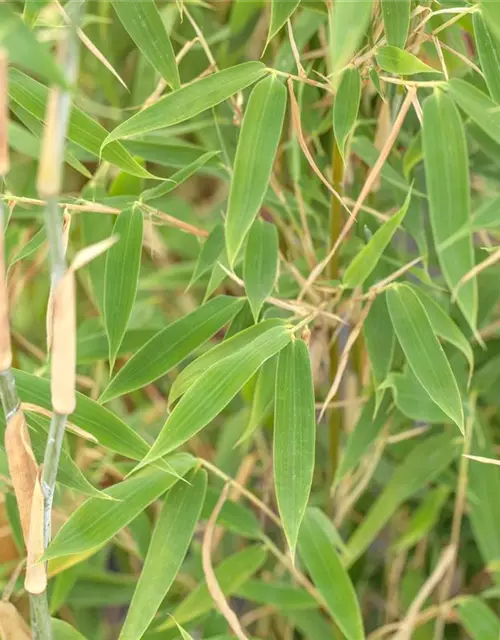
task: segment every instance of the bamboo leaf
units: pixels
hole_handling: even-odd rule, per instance
[[[316,427],[313,382],[308,348],[303,340],[296,340],[289,343],[279,355],[276,379],[273,454],[274,460],[274,475],[277,503],[284,530],[292,556],[294,557],[298,534],[308,501],[313,477],[315,452]]]
[[[453,78],[447,83],[447,88],[450,95],[456,103],[475,124],[491,138],[500,145],[500,113],[497,103],[484,93],[471,84],[458,78]]]
[[[394,394],[396,406],[402,414],[414,420],[430,423],[442,423],[448,421],[448,416],[432,399],[425,389],[418,380],[411,368],[408,365],[402,373],[391,373],[382,385],[383,388],[391,388]]]
[[[269,30],[267,38],[267,45],[273,37],[278,33],[297,8],[300,3],[300,0],[274,0],[271,4],[271,17],[269,26]]]
[[[411,198],[411,191],[410,189],[402,207],[387,221],[382,225],[372,237],[368,243],[354,258],[347,268],[343,278],[344,286],[348,288],[355,288],[362,285],[375,268],[383,253],[389,244],[398,228],[400,227],[408,209]]]
[[[424,307],[418,297],[408,285],[395,285],[386,291],[387,303],[392,322],[398,339],[410,366],[417,378],[434,402],[454,421],[462,432],[464,428],[464,414],[459,389],[449,363],[435,333]]]
[[[174,52],[167,32],[154,0],[141,0],[137,2],[124,2],[120,0],[111,0],[115,11],[127,32],[148,61],[155,67],[171,87],[175,90],[180,88],[180,79]]]
[[[238,443],[240,444],[247,440],[259,426],[262,426],[264,422],[272,413],[276,383],[276,377],[278,357],[274,357],[265,362],[259,371],[258,374],[253,397],[251,410],[247,425]]]
[[[86,640],[85,636],[84,636],[78,631],[68,623],[60,619],[52,618],[51,623],[52,621],[53,640]]]
[[[322,511],[316,508],[307,508],[300,531],[299,542],[299,554],[316,586],[323,598],[330,614],[347,640],[363,640],[365,636],[360,608],[354,588],[347,572],[344,568],[335,548],[335,532],[332,524]]]
[[[222,224],[217,224],[213,229],[203,245],[190,281],[189,286],[190,287],[211,269],[218,258],[224,249],[225,245],[224,228]]]
[[[429,66],[412,54],[397,47],[388,45],[379,49],[376,56],[377,64],[385,71],[399,75],[412,75],[420,73],[441,73],[440,71]]]
[[[79,507],[62,526],[44,555],[45,560],[87,551],[102,546],[130,522],[150,504],[168,490],[178,481],[178,477],[157,469],[148,469],[109,488],[103,492],[114,500],[105,500],[90,498]],[[195,459],[186,454],[179,454],[167,460],[176,474],[185,475],[193,466]]]
[[[42,123],[44,121],[46,105],[48,97],[48,88],[17,70],[11,70],[9,74],[9,94],[12,99]],[[73,104],[68,129],[68,138],[74,143],[92,154],[96,157],[100,157],[101,146],[108,133],[99,123],[88,116],[81,110]],[[106,147],[101,154],[104,159],[131,174],[139,177],[148,178],[154,177],[134,159],[126,149],[118,141]]]
[[[143,236],[143,215],[137,208],[133,207],[120,212],[113,228],[113,235],[117,235],[119,239],[107,252],[105,271],[104,308],[104,318],[109,347],[109,357],[112,370],[113,369],[117,352],[121,344],[126,331],[136,296],[140,268]]]
[[[372,373],[376,389],[383,383],[390,371],[394,355],[395,345],[395,334],[391,322],[385,296],[379,294],[374,301],[363,325],[363,331],[366,343]]]
[[[478,597],[470,596],[461,600],[457,607],[458,616],[469,637],[473,640],[496,640],[500,635],[500,620],[491,609]]]
[[[480,12],[473,13],[473,22],[475,39],[482,70],[485,76],[486,83],[491,96],[496,102],[500,102],[500,43],[496,36],[492,34]]]
[[[240,587],[237,592],[237,596],[241,597],[261,605],[270,605],[282,610],[293,610],[316,609],[318,605],[315,599],[307,592],[303,590],[284,583],[268,583],[261,580],[249,580]]]
[[[372,0],[350,0],[346,2],[336,2],[329,11],[329,48],[331,72],[334,77],[334,83],[338,83],[338,75],[350,61],[356,52],[367,29],[371,17],[372,5]]]
[[[411,0],[381,0],[381,6],[385,33],[388,44],[392,46],[404,49],[409,31],[411,6]]]
[[[423,137],[424,161],[430,208],[430,217],[435,246],[441,268],[447,285],[454,290],[461,278],[474,267],[474,261],[471,234],[443,249],[439,246],[465,225],[470,225],[470,183],[465,136],[459,113],[451,99],[441,92],[437,92],[424,102]],[[464,316],[473,330],[475,330],[478,306],[477,282],[473,277],[457,292],[457,303]]]
[[[163,376],[230,321],[244,304],[244,299],[234,298],[227,296],[219,296],[184,317],[169,325],[159,332],[137,351],[111,381],[101,396],[100,402],[106,402],[111,399],[139,388]]]
[[[487,25],[490,27],[497,38],[500,38],[500,5],[498,2],[489,0],[482,0],[480,3],[481,12]]]
[[[425,440],[414,447],[395,471],[359,526],[348,541],[346,559],[349,566],[365,551],[399,506],[415,493],[424,488],[449,466],[457,454],[460,446],[448,433],[440,433]]]
[[[266,194],[277,149],[281,134],[287,98],[286,88],[274,74],[257,83],[252,92],[247,106],[239,136],[229,197],[226,224],[226,245],[229,262],[233,265],[246,236],[259,211]]]
[[[187,482],[179,482],[168,492],[152,536],[145,562],[134,593],[127,616],[120,635],[120,640],[137,640],[142,637],[155,615],[174,580],[186,555],[199,518],[207,487],[207,476],[205,470],[196,470],[186,478]]]
[[[260,335],[246,347],[212,365],[188,390],[171,413],[148,455],[142,461],[141,466],[148,464],[170,452],[188,440],[217,416],[255,373],[265,361],[277,353],[287,345],[290,340],[290,334],[285,326],[277,326]]]
[[[226,500],[220,512],[218,519],[218,526],[222,526],[227,530],[242,536],[252,539],[260,539],[262,535],[261,527],[256,517],[252,511],[239,503]],[[201,518],[208,520],[216,505],[220,497],[220,491],[214,488],[208,487],[205,501],[202,508],[201,514]]]
[[[102,143],[103,155],[106,147],[116,140],[128,138],[174,125],[185,121],[222,102],[255,82],[268,73],[267,67],[258,62],[247,62],[229,68],[193,82],[165,96],[150,106],[137,113],[114,129]]]
[[[359,106],[361,97],[361,77],[359,71],[354,68],[347,68],[343,74],[335,97],[333,115],[333,127],[337,146],[345,163],[345,151],[347,140],[354,128],[358,115]]]
[[[255,321],[257,322],[264,302],[271,293],[274,287],[278,271],[279,253],[279,238],[276,226],[259,219],[256,219],[251,228],[248,237],[245,252],[243,271],[243,277],[245,284],[245,288]]]
[[[38,75],[45,81],[64,87],[66,83],[61,69],[52,55],[48,46],[38,40],[35,34],[14,11],[12,3],[0,3],[0,45],[7,50],[10,62],[25,68]]]
[[[187,392],[200,377],[205,374],[209,368],[226,358],[235,354],[241,350],[247,348],[258,338],[273,328],[283,326],[283,322],[278,319],[269,319],[246,329],[229,338],[227,338],[191,363],[181,372],[172,385],[169,396],[169,405],[173,404],[180,396]]]

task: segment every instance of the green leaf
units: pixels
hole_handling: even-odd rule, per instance
[[[372,10],[372,0],[351,0],[344,2],[333,3],[333,8],[329,10],[329,40],[330,72],[334,77],[334,83],[338,82],[337,74],[342,71],[356,53],[369,24]]]
[[[388,44],[392,46],[404,49],[409,31],[411,6],[411,0],[381,0],[381,6],[385,33]]]
[[[123,640],[137,640],[142,637],[155,615],[174,580],[186,555],[199,518],[207,487],[207,474],[203,469],[195,471],[186,478],[187,482],[179,482],[168,492],[152,536],[148,551],[126,619],[119,637]]]
[[[238,503],[227,499],[224,503],[217,520],[218,525],[238,535],[244,536],[251,539],[260,539],[262,535],[261,527],[253,511]],[[214,488],[208,487],[205,501],[201,513],[201,518],[208,520],[214,509],[220,497],[220,491]]]
[[[133,207],[121,212],[117,217],[112,233],[120,239],[108,250],[105,269],[104,310],[104,318],[109,347],[109,357],[112,370],[114,366],[116,356],[126,331],[136,296],[141,260],[143,233],[143,215],[137,208]]]
[[[386,301],[385,296],[379,294],[374,301],[363,325],[363,332],[365,339],[370,364],[376,390],[383,383],[390,371],[394,355],[395,343],[395,334],[391,323]]]
[[[127,457],[133,459],[141,459],[149,449],[146,441],[140,436],[127,424],[106,408],[82,394],[77,393],[76,410],[71,414],[70,421],[92,435],[98,440],[100,445]],[[50,389],[50,381],[21,371],[13,370],[19,395],[22,401],[40,406],[50,411],[52,409]]]
[[[500,38],[500,5],[497,1],[487,0],[482,0],[480,3],[480,9],[486,23],[490,27],[497,38]]]
[[[414,420],[431,423],[444,423],[448,422],[448,416],[444,412],[432,399],[416,377],[411,368],[408,365],[402,373],[391,373],[382,385],[382,388],[391,388],[395,398],[396,405],[402,414]]]
[[[175,90],[180,88],[180,79],[174,52],[167,32],[154,0],[142,0],[135,2],[124,2],[120,0],[112,0],[113,7],[125,29],[147,60],[153,65],[171,87]]]
[[[386,291],[387,305],[396,334],[409,364],[417,378],[432,399],[457,425],[463,434],[464,426],[464,414],[459,389],[447,358],[438,340],[428,316],[419,298],[410,286],[398,284],[393,286]]]
[[[461,278],[474,267],[474,259],[471,234],[443,249],[439,247],[452,236],[463,226],[470,224],[470,183],[467,150],[462,121],[453,101],[446,95],[439,91],[424,101],[423,114],[423,143],[425,172],[429,198],[431,224],[436,250],[445,281],[451,290],[455,289]],[[475,330],[478,307],[478,299],[476,278],[472,278],[457,292],[457,304],[473,330]]]
[[[346,269],[343,279],[344,286],[348,288],[355,288],[361,286],[370,275],[375,268],[382,255],[400,226],[407,211],[411,200],[411,191],[410,189],[402,207],[387,221],[377,230],[368,243],[355,257]]]
[[[68,623],[59,619],[53,618],[51,619],[52,627],[53,640],[86,640],[85,636],[84,636],[78,631]]]
[[[246,292],[255,321],[257,322],[264,302],[273,290],[277,276],[279,260],[279,239],[277,229],[275,225],[257,218],[253,224],[249,233],[245,251],[243,270],[243,276]]]
[[[238,442],[240,444],[247,440],[259,426],[262,426],[272,413],[276,383],[276,377],[278,358],[279,357],[275,356],[264,363],[259,371],[257,376],[249,419],[244,432]]]
[[[330,521],[323,512],[316,508],[309,508],[306,512],[300,531],[299,542],[299,554],[317,588],[324,600],[330,614],[347,640],[363,640],[365,636],[360,608],[354,587],[347,572],[344,568],[335,548],[335,532]]]
[[[357,120],[359,107],[361,96],[361,77],[358,69],[352,68],[347,68],[343,74],[335,97],[333,113],[333,126],[336,143],[341,155],[345,163],[345,152],[347,139],[353,130]]]
[[[10,70],[9,75],[9,94],[12,99],[40,121],[44,122],[46,105],[48,97],[48,88],[17,70]],[[101,146],[108,133],[99,123],[88,116],[81,110],[73,104],[68,129],[68,138],[74,143],[97,157],[101,156]],[[102,155],[104,159],[131,174],[139,177],[148,178],[154,177],[134,159],[126,149],[117,141],[103,149]]]
[[[100,402],[106,402],[116,397],[142,387],[164,375],[229,322],[244,304],[244,299],[225,296],[218,296],[186,316],[167,326],[147,342],[142,348],[137,351],[111,381],[101,396]]]
[[[149,464],[187,441],[216,417],[227,405],[265,361],[277,353],[287,345],[290,340],[290,333],[285,326],[277,326],[260,335],[246,347],[214,364],[190,387],[169,416],[152,448],[139,466]]]
[[[0,3],[0,46],[7,50],[9,62],[23,67],[38,75],[45,81],[64,87],[66,83],[61,69],[52,55],[48,46],[38,40],[34,32],[30,30],[13,9],[13,3]]]
[[[315,599],[308,592],[284,583],[277,582],[269,583],[259,580],[249,580],[238,589],[236,595],[243,598],[262,605],[273,606],[280,610],[293,610],[316,609],[318,605]]]
[[[239,136],[229,197],[226,224],[226,245],[229,262],[234,265],[237,255],[252,224],[259,211],[267,191],[274,161],[281,134],[287,99],[287,93],[283,84],[274,74],[257,83],[251,94],[245,113]]]
[[[471,84],[458,78],[453,78],[448,82],[447,87],[449,93],[455,102],[476,125],[498,144],[500,144],[500,112],[498,104],[483,92]]]
[[[179,623],[178,624],[174,617],[173,620],[177,628],[177,629],[181,635],[182,640],[194,640],[194,639]]]
[[[348,565],[353,564],[366,550],[401,504],[414,494],[424,488],[449,466],[459,451],[460,444],[448,432],[429,437],[415,446],[397,468],[359,526],[348,541],[346,558]]]
[[[224,559],[215,570],[215,576],[223,593],[228,596],[234,593],[255,573],[259,570],[266,560],[267,552],[262,546],[251,546]],[[191,590],[189,594],[173,611],[172,615],[178,623],[183,624],[200,616],[212,609],[213,601],[207,586],[203,581],[195,589]],[[174,626],[173,620],[169,620],[155,630],[160,631]]]
[[[316,432],[316,426],[313,381],[308,347],[302,339],[291,341],[281,352],[279,356],[276,379],[274,433],[273,451],[275,488],[278,508],[289,547],[293,559],[300,527],[306,508],[311,488],[314,468]]]
[[[449,487],[442,485],[431,491],[426,495],[417,509],[412,515],[407,525],[405,532],[394,542],[393,549],[395,553],[400,553],[413,547],[431,531],[436,525],[441,511],[450,493]]]
[[[412,75],[420,73],[441,73],[440,71],[429,66],[412,54],[397,47],[388,45],[383,47],[378,50],[376,57],[377,64],[385,71],[398,75]]]
[[[169,396],[169,405],[173,404],[176,400],[193,386],[193,384],[203,376],[209,368],[226,358],[235,354],[241,350],[249,347],[255,340],[274,328],[283,326],[283,322],[278,319],[271,319],[252,326],[221,342],[189,364],[178,376],[172,385]]]
[[[241,91],[261,78],[268,73],[268,69],[261,63],[252,61],[240,64],[195,81],[165,96],[150,106],[137,113],[114,129],[102,143],[103,152],[108,145],[115,141],[179,124],[226,100],[239,91]]]
[[[44,556],[45,560],[83,552],[100,547],[107,542],[148,506],[174,485],[178,481],[178,477],[158,469],[148,469],[103,491],[114,500],[88,499],[67,519],[49,546]],[[179,454],[167,460],[174,471],[182,476],[188,472],[195,462],[194,458],[186,454]]]
[[[205,153],[195,160],[176,172],[168,179],[162,185],[143,191],[141,195],[141,201],[147,202],[164,196],[188,179],[212,159],[220,154],[219,150]],[[122,4],[121,0],[117,0],[119,4]]]
[[[465,598],[461,599],[457,607],[458,616],[469,637],[473,640],[497,640],[500,636],[500,620],[495,613],[478,597],[470,596]]]
[[[222,223],[218,223],[212,230],[209,236],[203,245],[190,281],[189,286],[190,287],[213,267],[214,263],[219,257],[224,249],[225,245],[224,228]]]
[[[482,71],[483,71],[490,95],[496,102],[500,102],[500,43],[496,36],[491,33],[480,12],[473,13],[473,22],[475,39]]]
[[[300,0],[274,0],[271,4],[271,17],[269,26],[269,30],[267,38],[267,45],[273,37],[277,34],[294,12],[300,3]]]

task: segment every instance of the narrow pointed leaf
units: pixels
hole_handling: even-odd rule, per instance
[[[486,603],[484,603],[479,597],[470,596],[463,599],[458,603],[457,610],[458,616],[468,636],[473,640],[495,640],[500,637],[500,620]]]
[[[171,87],[175,90],[180,88],[180,79],[174,52],[167,32],[154,0],[141,0],[137,2],[125,2],[121,0],[112,0],[115,11],[127,32],[148,61],[153,65]]]
[[[244,299],[234,298],[227,296],[219,296],[163,329],[152,338],[140,349],[133,356],[111,381],[103,393],[100,400],[104,402],[139,388],[163,376],[230,321],[244,304]]]
[[[181,372],[172,385],[169,396],[169,404],[171,404],[182,395],[211,367],[225,358],[233,355],[239,351],[248,347],[258,338],[270,330],[277,327],[283,326],[283,322],[278,319],[269,319],[246,329],[229,338],[227,338],[191,363]]]
[[[383,253],[389,244],[395,233],[401,225],[410,203],[411,195],[411,190],[410,190],[401,209],[382,225],[372,237],[366,246],[359,252],[346,269],[343,279],[344,286],[348,288],[354,288],[362,285],[375,268]]]
[[[335,98],[333,114],[333,126],[336,143],[345,163],[345,151],[347,140],[354,128],[357,119],[361,95],[361,77],[359,71],[353,68],[349,68],[343,73]]]
[[[483,17],[486,23],[491,29],[498,39],[500,36],[500,3],[494,0],[482,0],[480,3],[481,12]]]
[[[470,225],[470,182],[466,144],[463,126],[459,113],[450,97],[438,91],[424,102],[423,135],[424,163],[429,200],[431,225],[436,249],[444,278],[450,289],[454,290],[461,278],[474,267],[474,260],[471,235],[466,236],[443,249],[439,246],[464,226]],[[458,290],[457,304],[473,330],[476,325],[478,305],[477,283],[474,277]]]
[[[45,113],[48,96],[48,88],[17,70],[11,70],[9,74],[9,94],[11,98],[37,119],[43,122],[45,117]],[[73,104],[68,129],[68,138],[75,144],[96,156],[100,157],[101,145],[108,134],[107,130]],[[148,178],[154,177],[146,169],[141,166],[119,142],[115,142],[102,151],[102,155],[104,159],[131,174],[139,177]]]
[[[217,224],[213,229],[203,245],[194,270],[189,286],[191,286],[212,268],[215,262],[221,254],[225,246],[224,228],[222,224]]]
[[[388,45],[379,49],[376,58],[378,65],[385,71],[399,75],[412,75],[420,73],[440,73],[440,71],[431,67],[424,63],[418,58],[412,54],[397,47]]]
[[[246,236],[259,211],[266,194],[277,149],[281,134],[287,99],[286,89],[279,78],[273,75],[258,83],[252,91],[245,113],[239,137],[229,198],[226,225],[226,245],[229,262],[233,265]]]
[[[63,620],[52,618],[51,620],[52,626],[53,640],[86,640],[85,636],[84,636],[67,622]]]
[[[187,482],[179,482],[168,492],[152,536],[148,551],[126,619],[120,635],[120,640],[137,640],[142,637],[154,617],[178,572],[190,545],[204,500],[207,486],[207,473],[203,470],[197,470],[186,478]]]
[[[338,82],[338,73],[349,63],[361,44],[362,39],[369,24],[372,8],[372,0],[350,0],[348,1],[335,3],[330,11],[329,26],[329,50],[331,67],[330,71],[334,76],[334,82]]]
[[[490,95],[496,102],[500,102],[500,42],[496,36],[491,32],[480,12],[473,13],[473,22],[475,39],[482,71],[483,71]]]
[[[83,552],[103,545],[130,522],[150,504],[169,489],[178,481],[178,477],[158,469],[148,469],[113,486],[104,492],[114,500],[104,500],[92,498],[83,503],[70,517],[61,528],[47,550],[44,557],[48,559]],[[177,474],[185,475],[194,464],[195,459],[187,454],[180,454],[170,458],[168,462]]]
[[[500,111],[497,103],[484,93],[471,84],[459,78],[453,78],[447,83],[447,88],[450,95],[456,103],[473,122],[485,133],[496,142],[500,145]]]
[[[334,544],[335,536],[333,525],[323,512],[316,508],[307,508],[300,531],[299,542],[299,554],[312,579],[323,598],[330,614],[347,640],[361,640],[365,638],[361,613],[355,590],[348,574],[342,564]]]
[[[464,419],[462,403],[457,383],[446,356],[440,344],[424,307],[418,297],[408,285],[396,285],[387,290],[386,295],[388,308],[396,334],[410,366],[419,381],[433,400],[457,425],[462,432],[464,428]]]
[[[271,4],[271,16],[267,40],[267,44],[272,39],[285,24],[299,5],[300,0],[274,0]]]
[[[273,290],[277,275],[279,255],[279,239],[276,225],[257,219],[251,227],[246,245],[243,269],[243,276],[246,291],[255,321],[257,322],[264,302]]]
[[[391,323],[386,301],[385,296],[379,294],[374,301],[363,325],[363,332],[365,339],[372,373],[376,389],[386,378],[390,371],[393,359],[395,347],[395,334]]]
[[[265,362],[258,374],[254,392],[250,414],[247,426],[238,443],[240,444],[247,440],[259,426],[263,426],[263,424],[270,416],[273,410],[275,389],[276,385],[276,377],[278,357],[276,356]]]
[[[408,35],[410,20],[411,4],[411,0],[381,0],[381,6],[386,38],[389,45],[404,49]]]
[[[170,452],[188,440],[204,427],[220,413],[266,360],[273,356],[286,346],[291,339],[287,327],[279,326],[270,329],[255,339],[251,344],[211,366],[188,390],[173,410],[150,451],[141,464],[148,464]]]
[[[193,82],[165,96],[152,105],[137,113],[114,129],[102,144],[104,153],[105,148],[114,141],[153,131],[183,122],[222,102],[255,82],[268,73],[267,68],[260,62],[247,62],[229,68]]]
[[[295,340],[282,350],[279,356],[276,379],[273,455],[274,459],[274,476],[277,502],[286,537],[293,558],[300,527],[306,508],[310,493],[314,468],[316,428],[313,382],[308,348],[303,340]]]
[[[143,217],[139,209],[133,207],[120,213],[113,228],[113,235],[117,235],[119,239],[107,252],[105,272],[104,307],[104,318],[109,347],[109,358],[113,369],[116,356],[126,331],[136,296],[141,260],[143,233]]]

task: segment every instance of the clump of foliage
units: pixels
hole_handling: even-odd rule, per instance
[[[0,3],[0,174],[2,222],[0,272],[0,393],[3,409],[0,638],[49,640],[170,638],[303,640],[386,638],[499,640],[500,634],[500,471],[497,450],[500,329],[498,308],[500,205],[498,171],[500,160],[500,3],[414,0],[22,0]]]

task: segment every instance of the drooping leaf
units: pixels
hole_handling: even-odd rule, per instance
[[[235,354],[239,351],[249,347],[255,340],[270,330],[277,327],[283,326],[283,322],[278,319],[269,319],[252,326],[223,341],[202,355],[184,369],[175,380],[171,388],[169,396],[169,404],[173,404],[173,402],[187,391],[198,379],[204,375],[209,368],[226,358]]]
[[[148,464],[170,452],[188,440],[204,427],[220,413],[266,360],[273,356],[286,346],[290,340],[289,330],[284,326],[277,326],[260,335],[246,347],[212,365],[187,391],[171,413],[148,455],[142,461],[141,466]]]
[[[447,358],[438,340],[435,332],[423,305],[413,290],[408,285],[396,285],[387,290],[386,295],[388,308],[396,334],[410,366],[419,381],[432,399],[457,425],[462,432],[464,428],[464,417],[462,403],[457,383]]]
[[[482,70],[483,71],[490,95],[496,102],[500,102],[500,43],[497,37],[491,33],[480,12],[473,13],[473,22],[475,39]]]
[[[377,230],[368,243],[354,258],[347,268],[343,278],[344,285],[348,288],[354,288],[362,285],[375,268],[383,253],[389,244],[395,233],[401,224],[410,204],[411,194],[410,190],[403,205],[397,213],[396,213]]]
[[[111,487],[104,492],[114,500],[103,500],[91,498],[82,504],[66,521],[57,534],[47,550],[44,557],[50,559],[82,552],[102,546],[146,508],[151,503],[173,486],[178,481],[178,477],[158,469],[148,469]],[[195,462],[194,458],[186,454],[179,454],[170,458],[168,462],[176,473],[182,476],[186,474]]]
[[[347,572],[343,566],[334,545],[333,525],[323,512],[316,508],[307,508],[301,528],[298,542],[299,554],[318,590],[325,601],[329,612],[347,640],[363,640],[365,636],[360,608],[354,587]]]
[[[292,15],[300,3],[300,0],[274,0],[271,4],[271,15],[267,40],[267,44],[274,37]]]
[[[45,117],[45,112],[48,95],[48,88],[17,70],[11,70],[9,74],[9,94],[11,98],[37,119],[43,122]],[[108,133],[105,128],[77,107],[73,105],[69,122],[68,133],[69,140],[92,154],[96,157],[100,157],[101,146]],[[144,178],[149,178],[153,177],[146,169],[141,166],[119,142],[115,142],[102,150],[102,157],[109,162],[129,173]]]
[[[234,265],[238,253],[258,213],[266,194],[277,149],[281,134],[287,99],[287,91],[278,76],[272,75],[259,82],[252,91],[245,113],[239,136],[229,197],[225,232],[227,253],[230,265]]]
[[[127,32],[148,61],[155,67],[171,87],[175,90],[180,88],[180,80],[174,51],[160,14],[154,0],[141,0],[137,2],[124,2],[120,0],[113,0],[112,4],[115,11]]]
[[[397,468],[359,526],[348,541],[346,561],[349,566],[365,551],[392,515],[404,501],[423,488],[449,466],[458,452],[460,445],[449,433],[441,433],[430,437],[415,446]]]
[[[101,402],[106,402],[111,399],[139,388],[163,376],[231,320],[244,303],[244,299],[234,298],[227,296],[218,296],[186,316],[169,325],[158,333],[141,348],[133,356],[111,381],[101,396]]]
[[[279,238],[276,226],[257,218],[249,231],[245,252],[243,271],[243,276],[245,288],[255,321],[257,322],[264,302],[273,290],[278,271],[279,249]]]
[[[349,62],[358,49],[369,23],[372,9],[372,0],[350,0],[346,2],[336,2],[329,11],[329,49],[331,72],[334,77],[334,83],[338,83],[338,75]]]
[[[333,126],[336,143],[341,155],[345,163],[345,152],[347,140],[354,128],[357,119],[361,95],[361,77],[358,69],[352,68],[347,68],[343,74],[335,97],[333,115]]]
[[[438,91],[424,102],[423,136],[424,161],[429,200],[431,225],[437,254],[444,278],[450,289],[454,290],[461,278],[474,267],[474,261],[471,234],[445,248],[441,248],[442,244],[464,225],[470,224],[470,184],[465,136],[459,113],[450,97]],[[476,325],[478,303],[477,284],[475,278],[471,278],[457,293],[457,304],[473,330]]]
[[[268,73],[267,68],[261,63],[251,61],[234,66],[193,82],[165,96],[150,106],[137,113],[114,129],[102,143],[103,153],[108,145],[117,140],[131,137],[174,125],[185,121],[231,97],[235,93],[244,89],[258,80]]]
[[[119,237],[118,241],[108,250],[105,269],[104,310],[104,318],[109,346],[109,358],[113,369],[117,352],[125,334],[136,296],[141,259],[143,235],[143,217],[139,209],[133,207],[120,212],[113,228],[113,234]]]
[[[278,508],[287,540],[293,558],[301,523],[306,509],[311,487],[314,467],[316,428],[313,382],[308,348],[304,340],[293,340],[279,354],[276,378],[273,455],[274,461],[274,478]]]
[[[381,0],[381,6],[386,38],[389,45],[403,49],[406,43],[410,22],[411,0]]]
[[[177,574],[188,550],[200,513],[205,496],[207,483],[207,476],[205,470],[196,470],[186,478],[187,482],[179,482],[168,492],[152,536],[145,562],[134,593],[127,616],[120,634],[121,640],[137,640],[142,637],[155,615]]]
[[[379,387],[386,378],[390,371],[394,355],[395,343],[395,334],[391,323],[386,301],[385,296],[379,294],[374,301],[363,325],[363,330],[372,373],[376,389]]]
[[[440,71],[431,67],[424,63],[414,55],[395,46],[387,45],[378,50],[376,57],[378,65],[385,71],[399,75],[412,75],[422,73],[441,73]]]

